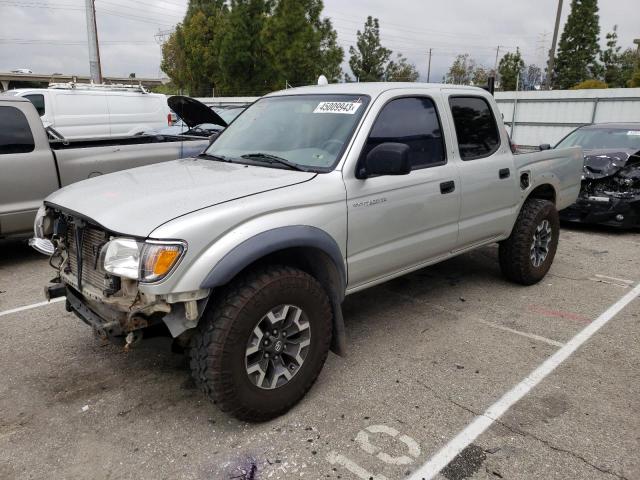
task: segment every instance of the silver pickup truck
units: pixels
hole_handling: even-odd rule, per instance
[[[283,413],[303,397],[319,374],[330,349],[341,355],[346,347],[341,303],[347,295],[490,243],[499,242],[500,265],[506,279],[528,286],[541,280],[552,265],[559,238],[558,210],[574,203],[579,191],[583,157],[580,149],[552,150],[514,156],[496,104],[488,93],[478,88],[416,83],[355,83],[290,89],[265,96],[247,109],[200,156],[93,178],[60,190],[47,198],[36,219],[35,232],[56,246],[51,261],[59,276],[45,289],[49,298],[66,296],[67,308],[102,336],[125,341],[128,348],[141,339],[145,331],[164,328],[178,345],[188,349],[195,383],[223,410],[244,420],[261,421]]]
[[[129,168],[196,155],[205,149],[208,144],[208,139],[166,135],[144,135],[128,137],[113,137],[106,139],[67,140],[62,139],[50,140],[35,108],[28,99],[2,95],[0,99],[0,238],[25,234],[32,231],[35,214],[45,197],[60,187],[88,178]]]

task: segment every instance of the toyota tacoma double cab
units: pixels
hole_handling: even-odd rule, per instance
[[[330,349],[341,355],[347,350],[341,305],[345,296],[488,244],[498,242],[500,267],[508,280],[528,286],[542,280],[552,264],[559,239],[558,211],[575,202],[580,188],[583,152],[578,148],[514,155],[493,96],[479,88],[417,83],[355,83],[296,88],[269,94],[248,107],[200,156],[132,169],[82,181],[55,192],[46,199],[35,220],[35,236],[51,241],[55,249],[50,261],[58,273],[46,290],[49,298],[66,296],[66,307],[101,336],[123,341],[130,348],[147,333],[163,329],[188,351],[194,382],[224,411],[247,421],[261,421],[283,414],[303,397],[318,377]]]

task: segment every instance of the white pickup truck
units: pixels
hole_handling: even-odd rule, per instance
[[[171,135],[143,135],[75,140],[48,139],[57,135],[55,130],[49,128],[50,136],[45,129],[36,109],[28,99],[17,96],[1,95],[0,100],[0,238],[21,235],[32,231],[35,214],[43,199],[52,192],[63,186],[88,178],[129,168],[195,155],[204,150],[209,143],[208,139]]]
[[[56,246],[51,261],[59,276],[46,290],[49,298],[66,296],[67,307],[102,336],[125,339],[128,348],[141,339],[146,329],[163,329],[190,352],[192,373],[197,383],[219,407],[242,419],[260,421],[282,414],[304,396],[319,374],[330,348],[341,354],[347,348],[341,306],[344,296],[490,243],[499,242],[500,265],[506,279],[529,286],[543,278],[551,266],[559,240],[558,210],[574,203],[580,189],[582,154],[581,149],[551,150],[514,156],[496,104],[488,93],[478,88],[416,83],[355,83],[298,88],[270,94],[250,106],[199,156],[85,180],[48,196],[36,219],[35,232]]]

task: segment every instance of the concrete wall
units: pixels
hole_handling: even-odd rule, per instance
[[[568,133],[577,127],[586,124],[608,122],[640,122],[640,88],[619,89],[569,90],[547,91],[497,92],[495,96],[514,143],[524,145],[538,145],[544,143],[555,144]]]

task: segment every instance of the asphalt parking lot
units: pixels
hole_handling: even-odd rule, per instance
[[[287,415],[265,424],[243,424],[221,413],[194,389],[183,356],[170,353],[170,341],[160,338],[147,340],[128,353],[99,341],[60,302],[19,311],[13,309],[42,302],[42,287],[53,274],[44,258],[19,242],[5,242],[0,250],[0,323],[3,333],[0,367],[0,478],[185,479],[406,479],[463,429],[640,282],[640,234],[599,228],[564,228],[553,269],[542,283],[529,288],[508,284],[499,274],[496,246],[484,248],[349,297],[343,305],[350,350],[344,359],[331,354],[317,383],[304,400]],[[640,300],[636,298],[462,451],[437,479],[640,479]]]

